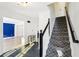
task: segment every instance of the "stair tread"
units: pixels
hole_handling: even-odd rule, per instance
[[[51,37],[48,45],[48,49],[47,49],[46,56],[54,56],[55,55],[55,56],[57,56],[57,51],[56,51],[57,48],[54,48],[54,47],[59,47],[59,48],[62,48],[62,51],[63,51],[63,56],[71,56],[71,48],[70,48],[70,41],[69,41],[68,29],[67,28],[66,18],[65,17],[58,17],[56,18],[55,23],[53,28],[52,35]],[[53,50],[53,48],[56,50]],[[52,51],[53,51],[53,54]],[[55,54],[54,53],[55,53]],[[54,54],[54,55],[53,55]]]

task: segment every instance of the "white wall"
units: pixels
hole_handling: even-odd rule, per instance
[[[79,13],[79,3],[77,2],[71,2],[73,3],[69,3],[68,10],[71,22],[72,22],[72,24],[77,36],[77,40],[79,40],[79,15],[78,17]],[[72,55],[74,57],[79,57],[79,44],[75,43],[74,44],[71,38],[71,43]]]
[[[38,15],[37,14],[33,12],[33,13],[29,11],[26,11],[27,13],[25,14],[25,12],[24,11],[25,9],[23,9],[21,8],[21,11],[18,9],[18,7],[14,7],[14,5],[10,5],[9,7],[7,4],[9,3],[0,3],[0,28],[1,28],[1,30],[0,30],[0,54],[1,54],[1,52],[3,52],[2,49],[5,49],[6,50],[6,48],[5,47],[3,48],[3,45],[7,45],[3,43],[4,41],[3,41],[3,35],[2,35],[3,33],[2,33],[3,31],[2,31],[3,29],[2,29],[3,17],[7,17],[13,19],[13,21],[10,21],[10,20],[9,21],[5,21],[5,22],[16,23],[16,26],[15,26],[15,35],[17,37],[17,36],[24,36],[24,40],[27,40],[27,37],[28,35],[32,35],[33,34],[33,35],[36,35],[37,34],[37,30],[38,30]],[[27,24],[27,20],[31,20],[31,24],[29,25],[29,24]],[[7,47],[8,48],[10,49],[11,48],[11,46]],[[24,14],[20,12],[24,12]],[[21,31],[21,30],[24,30],[24,31]],[[21,39],[18,37],[18,39]],[[13,7],[11,8],[11,7]],[[24,24],[23,23],[24,22]],[[19,24],[19,23],[21,23]],[[23,26],[25,26],[23,27]],[[16,43],[18,43],[16,42]],[[34,14],[34,15],[33,14]],[[36,16],[35,16],[36,15]],[[17,30],[16,30],[17,29]],[[25,38],[26,37],[26,38]],[[13,45],[12,45],[13,46]],[[7,50],[8,50],[8,49]]]
[[[52,3],[49,5],[53,6],[55,14],[55,17],[65,16],[65,11],[64,6],[65,8],[65,2],[58,2],[54,3],[52,5]]]
[[[38,17],[36,18],[35,17],[31,17],[26,19],[26,21],[24,22],[24,37],[25,37],[25,39],[28,39],[28,37],[29,35],[36,35],[37,37],[38,25],[39,25],[39,20],[38,20]],[[30,23],[27,23],[28,20],[32,21]],[[37,38],[36,38],[36,41],[37,41]],[[26,43],[28,40],[26,40]],[[38,16],[38,15],[37,15]]]
[[[15,19],[9,18],[8,17],[2,17],[0,18],[0,27],[1,27],[1,30],[0,30],[0,47],[1,49],[0,49],[0,54],[4,53],[5,52],[16,47],[17,46],[21,44],[21,39],[18,38],[16,39],[16,37],[23,36],[23,34],[24,33],[22,28],[23,28],[24,24],[23,24],[23,21],[19,21]],[[15,36],[14,37],[3,38],[3,23],[12,23],[12,24],[15,24]],[[22,27],[21,29],[16,27]],[[21,32],[19,32],[19,29]],[[9,40],[10,38],[11,40]],[[17,43],[16,43],[17,40]],[[22,30],[21,29],[22,29]],[[8,39],[8,40],[7,39]]]
[[[3,52],[5,52],[9,50],[14,49],[14,48],[20,46],[18,45],[22,45],[21,40],[22,36],[23,38],[24,30],[24,22],[19,20],[14,19],[6,17],[3,17],[3,22],[1,23],[8,23],[15,24],[15,30],[14,28],[15,34],[14,35],[16,36],[12,37],[3,38],[3,45],[2,49],[3,47]],[[2,29],[3,29],[3,28],[2,27]],[[3,36],[3,33],[2,34]]]
[[[2,21],[3,21],[1,15],[0,18],[0,54],[4,53],[3,52],[3,34],[2,36],[3,32],[3,28],[2,30],[3,26]]]
[[[53,29],[56,16],[55,15],[54,3],[53,3],[49,5],[48,5],[50,12],[50,34],[51,36],[52,32]]]
[[[15,24],[15,37],[4,38],[2,40],[3,42],[2,45],[1,45],[2,47],[1,47],[3,49],[3,51],[1,50],[2,52],[5,52],[19,46],[19,45],[24,45],[28,43],[28,39],[27,39],[29,35],[37,35],[37,30],[38,30],[38,18],[34,18],[32,17],[29,19],[26,20],[26,21],[22,21],[22,20],[17,20],[18,19],[8,18],[8,17],[5,17],[3,18],[3,22],[2,23],[4,22],[4,23],[12,23],[12,24]],[[31,23],[27,23],[27,20],[30,20],[31,21]],[[11,40],[7,40],[7,39],[11,39]],[[10,42],[8,45],[8,41]],[[6,39],[5,41],[4,39]],[[12,45],[13,42],[13,45]],[[18,45],[18,44],[20,44]],[[3,34],[3,33],[2,33]],[[3,37],[3,36],[2,36]],[[7,41],[6,40],[7,40]],[[6,46],[7,45],[7,46]]]
[[[49,19],[50,17],[49,11],[42,11],[44,12],[40,12],[39,15],[39,29],[45,30],[44,29],[48,21],[48,17]]]

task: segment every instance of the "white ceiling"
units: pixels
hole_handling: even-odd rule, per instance
[[[18,5],[17,4],[16,2],[0,2],[0,17],[6,17],[18,20],[24,21],[24,22],[28,20],[30,20],[32,23],[37,24],[38,24],[39,20],[39,13],[46,12],[50,11],[49,10],[48,6],[46,6],[50,4],[50,2],[32,2],[32,5],[31,6],[26,8]]]
[[[15,2],[0,2],[0,10],[4,11],[2,10],[9,11],[10,11],[18,13],[24,15],[29,15],[34,16],[35,15],[36,17],[36,14],[40,13],[39,12],[48,10],[48,9],[47,5],[51,3],[49,2],[32,2],[31,6],[29,7],[25,7],[27,8],[17,5],[17,3]]]

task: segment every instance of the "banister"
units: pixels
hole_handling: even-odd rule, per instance
[[[65,8],[66,15],[70,29],[72,38],[74,43],[79,43],[79,41],[77,39],[76,41],[75,31],[72,27],[72,26],[69,15],[66,7]]]
[[[39,54],[40,52],[40,57],[42,57],[43,53],[43,37],[49,25],[49,32],[50,32],[50,20],[49,18],[47,24],[42,32],[42,30],[40,30],[40,50]],[[50,34],[50,33],[49,33],[49,34]]]
[[[45,32],[49,25],[50,21],[50,19],[48,19],[48,22],[45,28],[44,27],[43,36]]]

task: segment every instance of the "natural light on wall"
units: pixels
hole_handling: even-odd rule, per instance
[[[24,7],[26,7],[26,8],[31,6],[33,4],[30,2],[17,2],[17,5]]]

